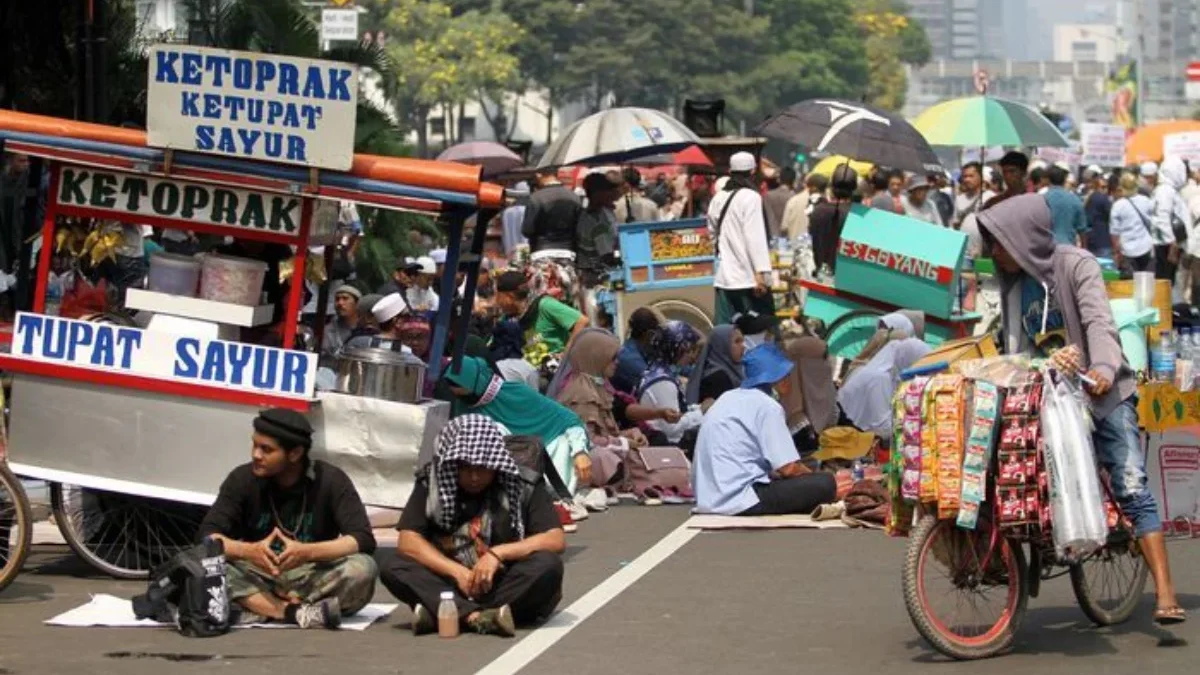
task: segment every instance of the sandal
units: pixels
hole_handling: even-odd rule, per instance
[[[1174,625],[1184,623],[1187,618],[1185,610],[1179,606],[1170,607],[1157,609],[1154,613],[1154,622],[1161,626]]]

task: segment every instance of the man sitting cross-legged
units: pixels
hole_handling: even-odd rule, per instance
[[[313,431],[307,419],[298,412],[280,408],[263,411],[253,422],[252,462],[235,468],[222,484],[218,498],[201,525],[199,538],[212,536],[224,542],[230,600],[243,609],[242,624],[263,618],[297,624],[302,628],[337,628],[342,618],[360,611],[372,598],[378,571],[373,557],[375,541],[364,506],[346,474],[330,464],[309,459]]]

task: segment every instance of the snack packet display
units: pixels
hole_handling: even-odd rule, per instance
[[[934,474],[931,481],[934,498],[927,501],[936,501],[938,518],[953,518],[957,516],[962,487],[962,471],[965,434],[964,423],[967,418],[965,407],[969,387],[965,379],[958,374],[943,374],[934,377],[927,388],[927,401],[931,401],[933,410],[935,451],[933,465]],[[925,462],[922,466],[922,501],[926,501]]]
[[[885,530],[891,536],[906,536],[911,526],[913,514],[913,503],[918,499],[920,483],[922,428],[922,411],[928,377],[917,377],[903,383],[898,387],[893,399],[893,419],[900,421],[894,427],[889,476],[889,493],[891,505]]]
[[[960,527],[973,530],[977,524],[979,508],[986,495],[987,471],[991,458],[992,446],[995,440],[998,419],[1002,404],[1002,395],[998,387],[987,382],[974,382],[972,400],[971,425],[962,462],[960,504],[956,523]]]

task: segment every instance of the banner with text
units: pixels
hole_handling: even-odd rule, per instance
[[[352,165],[358,89],[358,67],[349,64],[260,53],[222,50],[175,44],[157,44],[150,51],[147,113],[148,144],[153,146],[347,171]]]
[[[1081,165],[1097,165],[1103,168],[1121,167],[1125,165],[1126,128],[1118,125],[1091,123],[1084,123],[1081,128],[1080,136],[1082,151]]]
[[[64,166],[61,171],[56,201],[59,205],[138,216],[149,216],[180,221],[182,226],[206,225],[280,235],[299,240],[303,199],[293,196],[266,194],[199,183],[193,183],[73,166]],[[137,218],[125,219],[135,223]]]
[[[316,356],[310,353],[103,324],[21,312],[17,314],[10,357],[24,360],[58,364],[64,366],[168,381],[301,399],[312,399],[315,390]]]
[[[1180,132],[1182,133],[1167,134],[1163,136],[1163,157],[1178,157],[1189,162],[1195,162],[1200,160],[1200,132]]]
[[[1147,473],[1151,490],[1156,495],[1165,535],[1173,536],[1200,537],[1200,436],[1197,427],[1175,429],[1164,433],[1148,433]]]

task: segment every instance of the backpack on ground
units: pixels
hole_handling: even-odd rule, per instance
[[[229,631],[231,623],[223,544],[220,540],[210,538],[203,543],[185,550],[152,571],[147,592],[132,599],[134,614],[139,618],[174,624],[181,635],[192,637],[211,637],[221,635]]]
[[[666,500],[691,501],[694,497],[690,481],[690,463],[682,450],[676,447],[644,447],[629,450],[623,462],[627,488],[640,498],[660,498]]]

